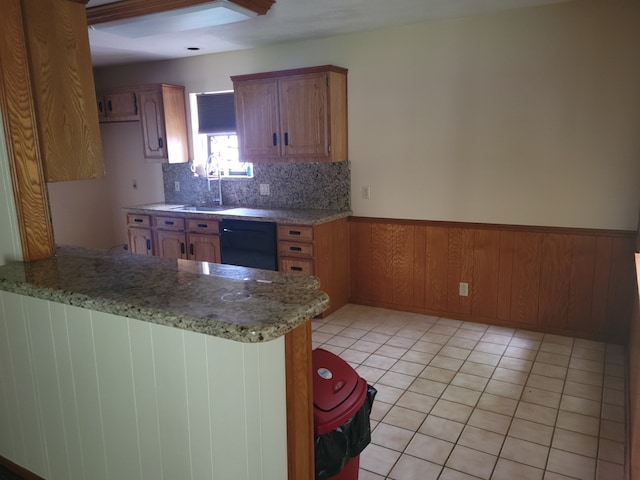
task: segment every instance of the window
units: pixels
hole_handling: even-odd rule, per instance
[[[239,161],[237,134],[235,130],[235,112],[233,100],[233,92],[217,92],[219,93],[190,94],[192,116],[194,153],[194,171],[199,166],[203,166],[209,176],[217,176],[219,172],[223,177],[230,178],[243,178],[252,177],[253,167],[251,163]]]

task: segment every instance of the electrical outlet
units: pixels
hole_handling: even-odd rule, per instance
[[[180,183],[179,181],[175,181],[174,184],[174,191],[176,192],[180,192]]]
[[[460,282],[459,285],[459,295],[461,296],[465,296],[465,297],[469,295],[469,284],[464,282]]]
[[[369,201],[371,192],[371,187],[368,185],[366,185],[362,187],[362,198]]]
[[[259,184],[259,191],[260,195],[270,196],[270,185],[268,184]]]

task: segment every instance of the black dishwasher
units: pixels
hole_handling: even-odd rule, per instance
[[[277,235],[276,223],[270,222],[225,219],[220,222],[221,259],[223,264],[242,266],[277,271]]]

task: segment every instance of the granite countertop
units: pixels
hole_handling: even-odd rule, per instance
[[[319,281],[316,277],[291,275],[282,273],[234,266],[121,253],[117,254],[74,247],[61,247],[55,257],[29,262],[12,262],[0,267],[0,290],[16,293],[51,301],[90,309],[237,341],[253,343],[276,339],[325,310],[329,305],[329,297],[319,290]]]
[[[123,209],[129,213],[142,214],[168,214],[179,217],[212,217],[218,220],[222,218],[267,221],[304,225],[313,225],[325,223],[350,216],[353,212],[349,211],[310,209],[258,208],[225,206],[197,207],[190,205],[178,204],[154,203],[127,207]]]

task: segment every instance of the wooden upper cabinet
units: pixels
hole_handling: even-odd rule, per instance
[[[99,120],[101,123],[112,122],[137,121],[140,119],[137,102],[136,94],[132,91],[127,91],[123,92],[110,92],[97,95],[97,103]]]
[[[278,81],[269,79],[250,80],[234,85],[234,96],[236,115],[236,126],[239,139],[240,157],[249,161],[256,161],[256,159],[263,159],[276,158],[280,156],[278,110]]]
[[[94,82],[87,29],[85,4],[67,0],[22,0],[27,45],[40,148],[43,160],[46,182],[52,182],[98,178],[104,176],[105,172],[99,127]]]
[[[347,160],[347,70],[333,65],[302,69],[237,76],[233,77],[237,129],[241,160],[255,162],[275,162],[282,161],[299,162],[342,161]]]
[[[143,140],[143,152],[146,159],[172,163],[186,163],[189,159],[184,86],[161,84],[137,89]]]

